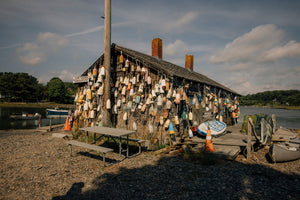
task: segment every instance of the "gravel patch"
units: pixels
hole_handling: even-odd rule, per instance
[[[243,155],[239,155],[234,161],[222,161],[209,165],[202,164],[201,160],[187,159],[179,153],[173,154],[150,152],[145,152],[133,158],[125,159],[121,162],[115,163],[107,167],[103,167],[101,157],[93,153],[85,154],[81,148],[73,148],[73,158],[69,154],[68,147],[65,143],[65,139],[53,137],[51,132],[45,133],[33,131],[23,134],[10,131],[6,132],[0,131],[0,168],[1,172],[0,179],[0,199],[133,199],[254,199],[300,199],[300,160],[283,163],[269,163],[266,158],[267,149],[262,149],[254,153],[250,160],[246,160]],[[118,158],[118,153],[113,153],[106,156],[112,161]]]

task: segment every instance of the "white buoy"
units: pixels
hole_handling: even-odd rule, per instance
[[[106,109],[111,109],[111,103],[110,99],[107,99],[106,105]]]

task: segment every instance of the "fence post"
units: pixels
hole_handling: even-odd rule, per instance
[[[247,155],[247,160],[249,160],[251,152],[251,145],[253,144],[251,144],[252,128],[250,124],[251,121],[252,123],[252,119],[250,117],[248,120],[248,125],[247,140],[247,148],[246,146],[247,150],[247,154],[246,157]]]

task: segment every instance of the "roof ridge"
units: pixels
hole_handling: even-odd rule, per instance
[[[158,71],[165,73],[170,76],[175,76],[183,78],[192,81],[209,85],[220,88],[235,94],[239,95],[241,95],[236,92],[225,86],[211,79],[204,75],[194,71],[191,71],[185,68],[162,59],[157,58],[147,54],[137,51],[131,49],[117,44],[116,43],[112,43],[112,48],[110,49],[117,51],[122,51],[124,55],[127,54],[137,60],[140,60],[141,63],[145,64],[145,61],[148,62],[149,66]],[[103,53],[88,69],[92,68],[93,66],[98,65],[101,60],[101,57],[103,60]],[[87,74],[87,69],[83,74]]]

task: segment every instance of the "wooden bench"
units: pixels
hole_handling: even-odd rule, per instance
[[[100,146],[89,144],[81,142],[79,142],[74,140],[70,140],[68,141],[67,142],[68,146],[69,144],[70,150],[70,156],[72,156],[72,145],[78,146],[83,148],[93,150],[99,152],[101,152],[103,155],[103,163],[105,167],[105,154],[109,152],[111,152],[114,150],[112,149]]]
[[[147,142],[144,140],[132,138],[128,138],[128,142],[129,141],[137,142],[139,145],[139,152],[136,154],[132,156],[135,156],[141,153],[141,144]],[[126,137],[122,137],[122,139],[127,140],[127,138]]]

